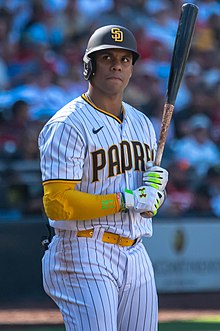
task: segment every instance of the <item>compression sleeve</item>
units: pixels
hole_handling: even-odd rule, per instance
[[[116,213],[120,211],[120,198],[118,194],[98,195],[91,194],[74,190],[76,183],[74,182],[56,180],[58,181],[48,181],[43,183],[44,191],[43,203],[45,212],[48,217],[53,220],[87,220],[101,217]]]

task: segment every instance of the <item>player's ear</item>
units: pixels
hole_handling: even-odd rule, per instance
[[[89,80],[95,75],[96,65],[95,57],[88,57],[84,56],[84,68],[83,75],[85,79],[85,80]]]

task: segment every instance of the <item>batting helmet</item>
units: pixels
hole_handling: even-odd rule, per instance
[[[92,55],[96,52],[102,50],[115,48],[127,50],[131,51],[133,55],[133,65],[139,57],[139,53],[137,51],[137,47],[135,38],[131,31],[124,27],[116,25],[108,25],[100,28],[95,31],[91,36],[89,40],[84,57],[83,56],[84,68],[83,75],[86,80],[89,80],[91,76],[95,71],[95,62]]]

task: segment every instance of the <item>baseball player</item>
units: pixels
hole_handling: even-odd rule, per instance
[[[133,67],[139,56],[134,36],[127,28],[115,25],[109,25],[97,29],[90,37],[84,57],[84,77],[88,82],[88,91],[63,107],[45,124],[39,136],[42,178],[44,190],[43,204],[50,223],[55,230],[55,235],[44,255],[42,263],[43,269],[43,282],[45,291],[57,304],[62,314],[67,331],[156,331],[158,320],[158,304],[153,269],[150,259],[142,243],[142,236],[152,236],[152,219],[148,217],[148,212],[156,214],[164,199],[164,193],[169,175],[165,169],[153,165],[156,147],[155,132],[149,119],[142,113],[123,101],[123,94],[132,74]]]

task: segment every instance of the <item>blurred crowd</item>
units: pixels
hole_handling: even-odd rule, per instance
[[[187,1],[176,0],[7,0],[0,0],[0,187],[2,194],[0,205],[0,218],[20,218],[26,215],[39,215],[42,209],[41,204],[42,191],[37,142],[39,131],[50,116],[66,103],[87,90],[87,84],[82,75],[82,59],[89,36],[97,27],[108,24],[120,24],[132,30],[136,37],[141,58],[134,67],[134,73],[125,94],[125,100],[148,115],[152,121],[158,136],[165,99],[172,52],[182,5]],[[167,200],[158,215],[162,217],[220,217],[220,27],[220,1],[214,0],[189,1],[199,6],[199,11],[193,41],[184,75],[176,101],[175,109],[169,130],[162,163],[169,171],[170,178],[167,190]]]

